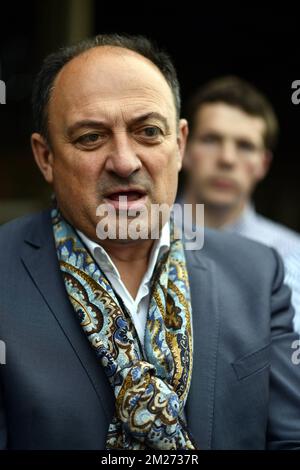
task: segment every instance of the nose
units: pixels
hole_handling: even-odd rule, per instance
[[[229,141],[223,141],[223,142],[220,148],[219,155],[219,159],[218,159],[221,165],[224,166],[230,167],[234,166],[237,160],[237,155],[236,148],[234,142],[227,140]]]
[[[135,172],[140,169],[142,165],[140,160],[137,154],[135,153],[132,142],[130,140],[129,136],[124,132],[116,133],[112,139],[111,143],[106,160],[105,167],[106,171],[115,173],[119,176],[124,178],[128,177]]]

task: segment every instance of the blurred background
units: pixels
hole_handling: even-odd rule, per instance
[[[182,97],[184,103],[193,91],[208,80],[222,75],[233,74],[248,80],[260,89],[271,100],[279,119],[281,129],[279,142],[270,174],[255,193],[255,204],[259,212],[300,232],[300,196],[299,173],[300,146],[299,133],[300,107],[292,104],[292,81],[299,79],[300,50],[298,50],[298,21],[297,14],[272,13],[262,7],[256,10],[244,6],[242,11],[233,13],[207,10],[202,7],[196,11],[191,7],[186,7],[186,11],[161,7],[141,2],[139,10],[120,9],[117,5],[113,11],[98,0],[48,0],[16,2],[12,0],[5,7],[1,4],[0,55],[0,79],[6,83],[6,105],[0,105],[0,224],[18,216],[49,205],[50,192],[34,164],[29,142],[32,125],[30,98],[33,79],[44,56],[62,46],[95,34],[112,32],[142,34],[152,38],[169,52],[177,69],[182,89]]]

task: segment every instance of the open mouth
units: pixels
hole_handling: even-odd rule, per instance
[[[128,201],[135,201],[139,199],[146,194],[138,191],[119,191],[121,192],[116,192],[111,194],[106,198],[114,201],[118,201],[121,197],[126,197]]]
[[[139,209],[145,206],[145,202],[147,197],[147,195],[145,191],[141,189],[122,189],[114,191],[109,193],[104,197],[105,201],[111,205],[116,209],[122,210],[135,209]]]

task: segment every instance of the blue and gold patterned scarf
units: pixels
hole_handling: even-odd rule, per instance
[[[53,227],[57,253],[66,289],[75,312],[100,364],[103,368],[115,394],[115,414],[108,430],[106,449],[196,449],[184,420],[184,409],[188,394],[191,380],[193,355],[191,305],[188,278],[183,247],[181,240],[175,239],[172,228],[170,248],[158,261],[152,279],[151,296],[146,325],[143,352],[130,315],[104,275],[87,250],[76,232],[61,215],[56,208],[52,212]]]

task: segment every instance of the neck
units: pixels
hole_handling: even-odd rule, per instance
[[[101,244],[108,254],[116,266],[123,282],[133,298],[135,298],[144,275],[147,271],[151,250],[155,240],[140,240],[129,244],[119,243],[116,240],[112,242],[108,240],[104,240]]]
[[[220,229],[227,225],[231,224],[238,220],[248,202],[244,200],[238,204],[233,206],[219,206],[211,204],[205,203],[204,206],[204,220],[205,226],[211,228]],[[184,202],[192,205],[193,222],[196,223],[196,204],[203,203],[202,201],[197,200],[195,195],[191,192],[187,191],[184,198]]]

